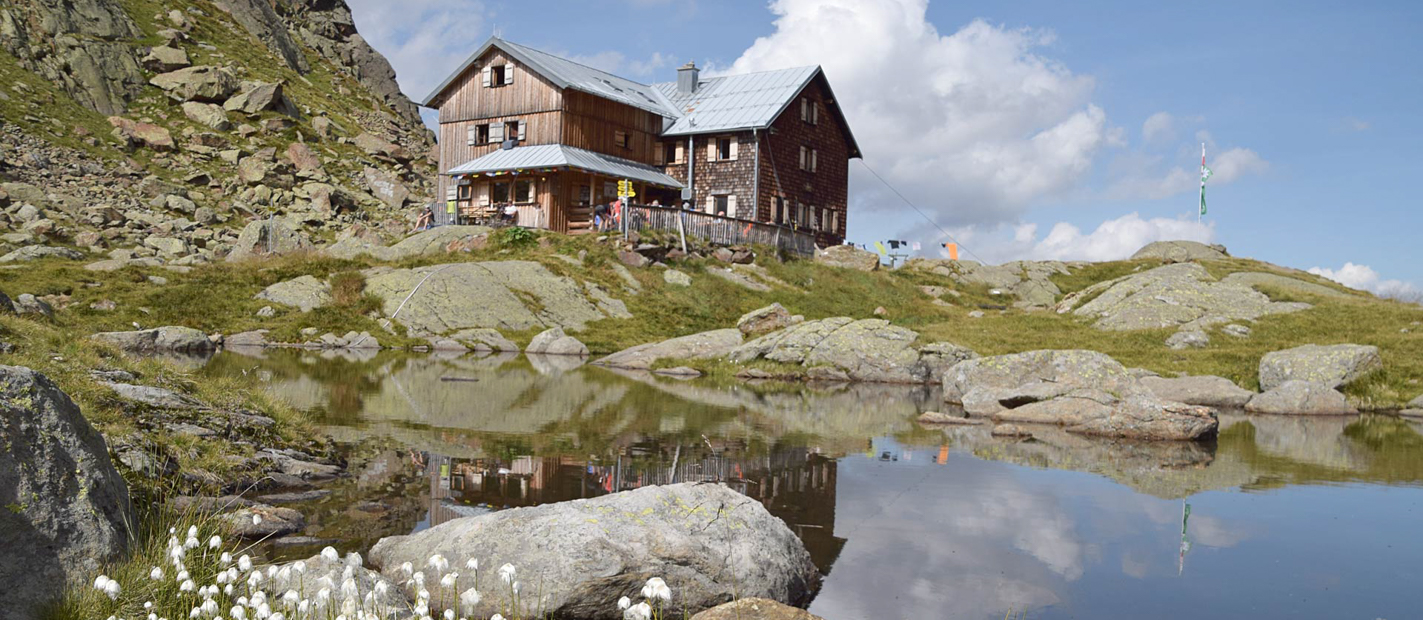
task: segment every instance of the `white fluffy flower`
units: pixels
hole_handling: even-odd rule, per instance
[[[448,560],[443,556],[439,554],[434,554],[427,560],[427,566],[434,570],[436,574],[442,573],[448,568],[449,564]]]
[[[183,546],[186,548],[191,549],[196,548],[200,545],[200,541],[195,537],[188,537]]]
[[[631,606],[631,602],[628,596],[623,596],[618,600],[617,605],[619,610],[627,610]]]
[[[477,559],[473,558],[469,558],[465,563],[465,567],[469,570],[473,571],[478,570],[478,563]]]
[[[481,595],[472,587],[462,592],[459,598],[462,611],[467,614],[473,614],[475,607],[481,602]]]
[[[413,573],[413,563],[406,561],[399,566],[400,570],[405,576],[407,580],[410,579]]]
[[[451,572],[446,574],[441,578],[440,585],[444,588],[450,588],[455,586],[458,576],[458,572]]]
[[[252,563],[250,557],[244,553],[238,560],[238,567],[242,572],[246,572],[252,570]]]
[[[504,620],[504,617],[500,614],[497,613],[492,616],[489,620]]]
[[[179,587],[179,590],[183,592],[190,592],[194,591],[196,587],[193,581],[190,579],[182,582]]]
[[[297,574],[304,574],[307,568],[306,562],[300,560],[293,563],[292,568]]]
[[[230,609],[229,614],[232,620],[245,620],[246,614],[246,609],[239,605],[235,605]]]
[[[625,620],[650,620],[652,616],[652,609],[650,605],[644,601],[628,608],[624,613]]]
[[[223,552],[220,556],[220,563],[225,566],[232,562],[232,555],[228,552]]]
[[[502,580],[506,583],[512,583],[516,573],[516,569],[512,564],[506,563],[499,568],[497,572]]]
[[[663,579],[659,577],[653,577],[648,580],[641,592],[644,598],[650,600],[660,600],[665,602],[671,600],[671,591]]]
[[[149,576],[151,580],[159,580],[163,579],[164,575],[163,570],[160,568],[155,566],[150,570]]]
[[[327,546],[321,551],[321,555],[323,558],[334,562],[340,559],[339,553],[331,546]]]

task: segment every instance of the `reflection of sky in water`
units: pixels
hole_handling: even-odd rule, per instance
[[[1215,490],[1190,497],[1189,551],[1180,567],[1182,500],[1155,499],[1089,473],[1024,468],[953,453],[940,465],[934,449],[903,449],[890,439],[876,440],[872,456],[851,454],[838,463],[836,536],[848,540],[811,611],[832,620],[879,618],[1002,618],[1008,610],[1028,611],[1029,618],[1416,618],[1423,597],[1416,588],[1423,571],[1423,536],[1417,534],[1423,491],[1364,485],[1292,487],[1260,493]],[[886,463],[878,456],[888,450],[900,458]]]
[[[937,395],[917,387],[877,386],[761,393],[747,388],[494,360],[379,357],[344,366],[276,354],[262,364],[275,392],[302,407],[323,410],[338,437],[384,434],[433,457],[484,460],[534,472],[486,499],[520,488],[525,502],[554,501],[603,491],[589,473],[618,462],[632,481],[680,462],[683,471],[708,471],[719,464],[747,475],[732,486],[759,498],[803,536],[818,560],[832,565],[811,611],[830,620],[921,618],[997,619],[1014,610],[1033,618],[1419,618],[1423,572],[1423,437],[1414,424],[1390,418],[1223,417],[1218,445],[1124,444],[1042,430],[1033,444],[997,440],[981,426],[927,432],[911,422],[918,412],[937,403]],[[1189,549],[1181,559],[1183,497],[1190,503]],[[822,475],[824,488],[793,490],[803,475]],[[444,376],[478,377],[477,383],[444,383]]]

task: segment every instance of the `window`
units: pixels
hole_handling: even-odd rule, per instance
[[[534,183],[532,180],[518,180],[514,182],[514,193],[513,202],[522,204],[535,202]]]
[[[592,196],[591,187],[588,185],[580,185],[578,188],[578,204],[585,205],[590,205],[592,201]]]
[[[510,184],[507,182],[497,182],[492,184],[492,199],[494,203],[499,204],[510,202]]]
[[[670,143],[663,143],[663,161],[665,165],[681,164],[681,153],[682,149],[680,143],[668,142]]]
[[[513,83],[513,64],[499,64],[497,65],[489,66],[484,69],[483,84],[486,87],[497,87]]]
[[[630,142],[628,133],[624,131],[614,131],[614,142],[617,147],[625,149],[629,147]]]
[[[801,115],[802,121],[813,125],[818,124],[818,103],[808,97],[801,97]]]
[[[508,121],[503,124],[503,131],[504,141],[523,141],[525,138],[525,123],[522,121]]]
[[[818,165],[818,150],[803,145],[800,150],[800,158],[799,163],[801,171],[816,172]]]
[[[473,140],[471,144],[488,144],[490,137],[490,127],[488,123],[485,123],[474,126],[475,134],[472,139]]]
[[[715,161],[727,161],[737,159],[738,153],[738,139],[734,136],[711,139],[709,146],[708,159]]]
[[[786,223],[786,200],[784,196],[776,196],[773,203],[772,222],[779,225]]]
[[[729,195],[719,195],[714,196],[715,210],[715,215],[728,216],[730,204],[730,199]]]
[[[463,183],[458,186],[458,200],[463,201],[467,201],[471,200],[472,194],[472,185],[467,183]]]

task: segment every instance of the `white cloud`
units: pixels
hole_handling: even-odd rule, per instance
[[[942,35],[924,16],[928,0],[776,0],[771,4],[776,32],[757,40],[729,69],[738,72],[822,64],[870,165],[941,223],[1009,222],[1035,202],[1062,196],[1075,188],[1091,168],[1093,157],[1114,135],[1103,110],[1090,102],[1094,81],[1041,54],[1054,37],[1048,31],[1009,28],[975,20],[951,35]],[[892,204],[873,179],[856,177],[856,205]]]
[[[1144,121],[1142,128],[1143,141],[1150,142],[1172,140],[1175,136],[1174,117],[1165,111],[1153,114]]]
[[[1308,272],[1333,280],[1351,288],[1368,291],[1382,297],[1413,301],[1423,298],[1423,289],[1409,282],[1395,279],[1385,279],[1375,270],[1369,266],[1347,262],[1338,269],[1311,267]]]
[[[487,20],[488,12],[482,0],[408,0],[397,2],[386,0],[348,0],[357,29],[370,45],[387,58],[396,71],[403,92],[414,100],[423,98],[469,55],[488,33]]]
[[[1127,258],[1148,243],[1165,240],[1188,240],[1210,243],[1216,238],[1213,224],[1197,222],[1193,219],[1152,218],[1144,219],[1136,212],[1105,221],[1088,234],[1073,224],[1062,222],[1055,224],[1040,239],[1037,225],[1032,223],[986,229],[982,227],[968,227],[954,231],[954,237],[974,255],[961,255],[961,258],[973,258],[995,264],[1015,260],[1074,260],[1097,261],[1119,260]]]
[[[1163,172],[1156,169],[1161,158],[1141,153],[1134,153],[1121,157],[1115,164],[1117,174],[1104,193],[1107,198],[1119,200],[1136,200],[1140,199],[1157,200],[1197,190],[1199,186],[1199,170],[1195,167],[1175,166]],[[1212,170],[1213,174],[1208,183],[1209,188],[1231,183],[1251,174],[1261,174],[1269,169],[1269,163],[1252,149],[1236,147],[1209,158],[1207,164]],[[1194,159],[1194,154],[1183,151],[1178,158],[1188,157]],[[1205,141],[1210,144],[1209,134],[1204,134]]]

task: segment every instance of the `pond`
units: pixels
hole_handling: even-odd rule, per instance
[[[359,550],[379,538],[493,510],[567,500],[673,481],[717,480],[761,502],[800,536],[826,580],[809,611],[831,620],[886,618],[996,619],[1012,613],[1031,618],[1410,618],[1419,615],[1423,569],[1423,423],[1385,416],[1313,418],[1222,415],[1219,439],[1206,444],[1147,444],[1086,438],[1047,430],[1028,443],[990,437],[986,427],[922,428],[913,421],[919,412],[940,408],[937,388],[861,385],[830,387],[729,384],[609,371],[566,358],[453,357],[268,350],[246,354],[223,352],[203,372],[254,375],[270,392],[311,413],[327,433],[345,442],[373,439],[383,446],[362,457],[350,480],[316,506],[308,533]]]

